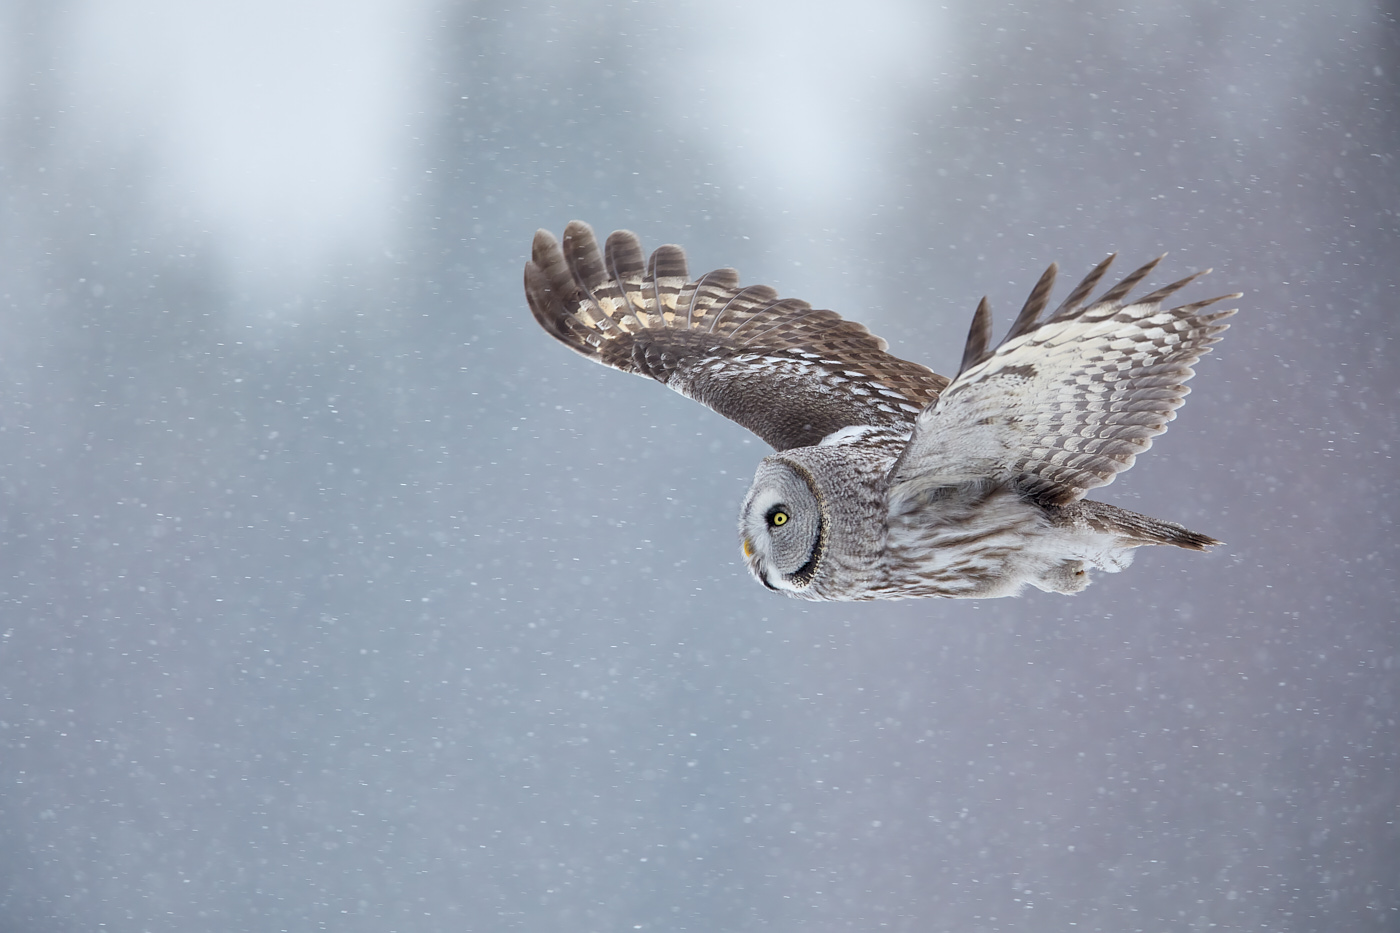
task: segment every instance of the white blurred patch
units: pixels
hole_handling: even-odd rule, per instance
[[[724,170],[723,184],[742,186],[745,200],[762,204],[768,230],[754,232],[770,252],[771,271],[748,269],[744,274],[766,276],[786,294],[798,288],[808,300],[878,322],[865,305],[871,248],[852,248],[851,239],[861,239],[877,214],[896,210],[900,193],[890,189],[892,159],[907,156],[912,130],[900,124],[908,119],[915,95],[924,94],[951,65],[945,10],[917,0],[872,0],[858,4],[791,0],[747,4],[744,0],[692,0],[684,9],[694,23],[695,46],[671,76],[673,97],[702,124],[692,137],[711,141],[713,162]],[[798,277],[780,272],[801,266]]]
[[[688,7],[698,45],[672,79],[699,93],[709,131],[730,169],[784,209],[818,212],[878,191],[890,141],[906,111],[907,91],[919,90],[943,70],[945,34],[942,12],[916,0],[872,0],[860,4],[779,0],[755,4],[742,0],[694,0]]]
[[[209,230],[226,249],[233,273],[240,279],[316,272],[326,260],[381,248],[391,232],[393,204],[412,159],[404,147],[417,134],[410,129],[420,114],[412,57],[422,46],[425,4],[417,0],[246,0],[194,3],[177,0],[100,0],[80,8],[73,16],[72,68],[79,111],[104,137],[126,142],[157,159],[157,196],[178,214]]]

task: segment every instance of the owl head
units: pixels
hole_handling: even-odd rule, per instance
[[[765,458],[759,466],[740,513],[741,547],[751,573],[768,588],[802,599],[869,599],[882,580],[880,555],[884,542],[884,476],[892,459],[889,452],[869,443],[868,432],[837,432],[818,446],[789,449]]]
[[[740,517],[741,547],[751,573],[768,588],[798,597],[809,596],[808,590],[821,571],[830,529],[830,522],[816,478],[807,466],[781,456],[771,456],[762,461],[742,507]]]

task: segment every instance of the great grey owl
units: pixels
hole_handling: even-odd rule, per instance
[[[859,324],[759,285],[740,287],[736,270],[724,267],[691,281],[682,249],[665,244],[645,260],[638,237],[624,230],[611,234],[601,255],[590,227],[575,220],[559,242],[544,229],[536,234],[524,277],[527,299],[538,323],[565,346],[595,361],[656,380],[748,428],[778,451],[762,461],[740,512],[741,547],[752,575],[770,589],[812,600],[1006,596],[1029,584],[1047,592],[1075,593],[1089,584],[1088,570],[1121,571],[1141,544],[1169,544],[1197,551],[1221,543],[1176,524],[1083,498],[1086,490],[1108,484],[1163,432],[1187,393],[1193,365],[1219,339],[1231,310],[1203,310],[1238,293],[1163,310],[1162,302],[1202,272],[1130,301],[1128,295],[1159,261],[1150,262],[1090,301],[1113,256],[1096,266],[1053,313],[1043,316],[1058,267],[1048,267],[1000,344],[989,348],[990,310],[985,298],[976,310],[960,368],[952,380],[885,352],[887,344]]]

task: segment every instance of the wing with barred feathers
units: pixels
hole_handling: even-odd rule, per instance
[[[739,286],[737,271],[725,267],[690,281],[683,250],[673,245],[660,246],[646,262],[638,238],[627,230],[612,233],[602,254],[589,226],[576,220],[566,227],[562,244],[546,231],[536,233],[531,261],[525,265],[525,291],[534,317],[545,330],[575,352],[617,369],[653,378],[751,430],[777,450],[814,445],[834,431],[857,424],[911,428],[919,414],[949,382],[925,367],[886,354],[886,343],[859,324],[795,299],[780,299],[769,286]]]
[[[1114,256],[1097,265],[1054,313],[1041,320],[1056,273],[1053,264],[1042,277],[1002,343],[989,351],[990,313],[984,300],[975,314],[961,370],[935,403],[921,413],[907,448],[891,472],[894,498],[917,494],[924,488],[988,478],[1013,480],[1025,494],[1045,505],[1065,505],[1083,497],[1088,489],[1108,484],[1162,433],[1189,391],[1183,384],[1194,376],[1193,366],[1228,326],[1219,322],[1235,310],[1204,312],[1206,308],[1237,293],[1164,310],[1162,301],[1203,273],[1198,273],[1131,302],[1127,296],[1161,259],[1145,265],[1091,304],[1088,300]]]

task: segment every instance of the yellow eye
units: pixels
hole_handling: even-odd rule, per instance
[[[788,515],[784,512],[778,511],[773,514],[771,518],[771,523],[775,526],[780,526],[785,524],[788,520]]]

